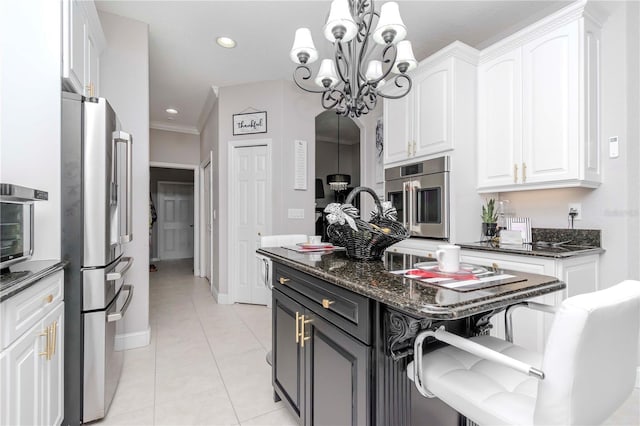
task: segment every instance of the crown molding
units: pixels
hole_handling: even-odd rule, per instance
[[[218,99],[219,93],[219,87],[211,85],[210,89],[198,119],[197,123],[197,127],[200,132],[203,130],[210,115],[210,114]]]
[[[598,8],[590,6],[589,11],[586,10],[587,4],[587,0],[579,0],[562,9],[511,35],[503,39],[480,51],[479,63],[483,63],[492,60],[527,43],[536,39],[542,35],[548,33],[569,23],[585,17],[591,21],[600,28],[605,18]]]
[[[419,62],[416,72],[423,67],[434,63],[438,63],[449,58],[454,57],[462,60],[472,65],[477,65],[480,51],[460,41],[455,41]]]
[[[149,127],[152,129],[167,131],[196,135],[200,135],[200,133],[196,127],[192,126],[183,125],[177,124],[173,124],[157,121],[151,121]]]

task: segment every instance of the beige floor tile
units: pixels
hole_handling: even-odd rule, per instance
[[[155,375],[129,375],[129,377],[121,378],[108,413],[113,416],[124,413],[132,412],[144,408],[153,408],[155,400]]]
[[[231,404],[222,385],[210,390],[196,394],[179,397],[162,403],[158,402],[155,408],[155,425],[179,425],[183,426],[192,425],[237,425],[238,421]]]
[[[156,381],[155,396],[156,404],[170,401],[182,398],[186,396],[214,389],[218,387],[223,387],[221,378],[215,364],[212,359],[209,363],[205,363],[194,366],[186,364],[176,364],[171,368],[158,369],[156,373]]]
[[[297,420],[289,411],[285,406],[275,411],[244,421],[240,424],[243,426],[297,426],[298,424]]]
[[[281,402],[275,403],[273,399],[273,390],[271,384],[271,369],[265,361],[266,351],[262,348],[233,357],[217,361],[222,378],[227,389],[232,403],[241,422],[273,411],[283,406]]]
[[[204,329],[214,356],[217,361],[240,355],[258,349],[264,349],[258,340],[244,324],[240,323],[236,323],[231,326],[219,329],[215,328]]]
[[[106,418],[98,422],[92,423],[92,425],[109,426],[152,426],[154,423],[154,408],[152,407],[145,408],[118,414],[118,413],[109,412]]]

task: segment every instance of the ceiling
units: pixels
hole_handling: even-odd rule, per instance
[[[330,0],[268,1],[177,1],[155,0],[133,1],[104,0],[96,2],[98,10],[149,23],[150,91],[150,118],[152,127],[197,133],[202,121],[200,117],[212,87],[221,87],[259,81],[290,79],[294,68],[289,56],[295,29],[302,26],[310,27],[321,58],[329,57],[330,45],[322,36],[321,30],[329,10]],[[400,12],[408,31],[407,39],[411,40],[416,58],[421,60],[455,40],[460,40],[476,48],[483,48],[569,3],[563,0],[547,1],[457,1],[399,0]],[[225,49],[218,46],[214,40],[221,35],[229,36],[237,40],[237,48]],[[171,122],[167,118],[166,108],[176,108],[179,112]],[[382,2],[376,2],[377,10]]]

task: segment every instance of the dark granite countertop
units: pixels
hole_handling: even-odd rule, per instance
[[[535,244],[501,245],[497,243],[489,242],[472,242],[470,243],[457,243],[460,247],[464,249],[495,252],[507,254],[523,255],[543,257],[559,259],[587,255],[604,253],[605,250],[600,247],[564,244],[557,247],[548,246],[542,247]]]
[[[280,248],[261,248],[257,252],[285,265],[388,305],[393,308],[414,316],[437,319],[455,319],[506,307],[519,301],[564,289],[566,285],[554,277],[511,271],[500,271],[517,277],[521,281],[470,291],[458,291],[408,278],[388,272],[383,261],[362,262],[349,259],[344,252],[308,254]]]
[[[52,260],[42,260],[38,261],[27,261],[10,266],[11,274],[2,275],[0,282],[0,302],[1,302],[21,292],[35,284],[40,280],[64,268],[67,263],[66,261]]]

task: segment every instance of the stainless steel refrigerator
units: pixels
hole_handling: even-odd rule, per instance
[[[133,296],[133,287],[129,282],[127,274],[135,259],[123,255],[124,246],[132,240],[132,136],[122,130],[114,110],[105,98],[88,98],[75,94],[62,92],[62,257],[69,262],[65,272],[65,424],[79,424],[105,417],[112,400],[122,371],[123,354],[115,348],[116,324],[124,318]]]

